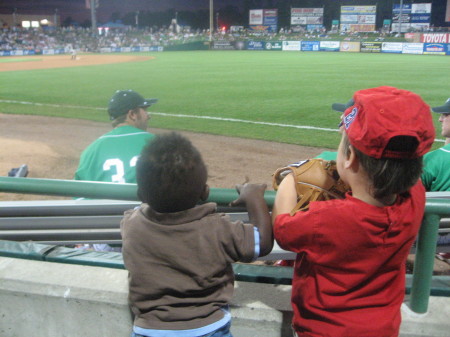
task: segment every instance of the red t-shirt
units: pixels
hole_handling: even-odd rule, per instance
[[[274,225],[274,236],[280,247],[297,253],[292,288],[292,305],[294,313],[293,325],[299,336],[365,337],[369,336],[384,337],[398,335],[401,318],[400,307],[404,299],[405,283],[405,261],[418,232],[424,212],[425,202],[425,189],[419,181],[410,191],[408,195],[399,197],[394,205],[385,207],[377,207],[366,203],[347,194],[346,199],[315,202],[311,202],[309,211],[298,212],[293,216],[286,214],[277,215]]]

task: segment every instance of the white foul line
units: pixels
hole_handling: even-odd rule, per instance
[[[262,122],[246,120],[231,118],[227,118],[208,116],[191,115],[179,114],[175,114],[156,112],[151,111],[151,114],[169,117],[189,118],[198,119],[202,119],[222,121],[233,122],[262,125],[284,127],[302,129],[307,129],[316,130],[337,132],[339,129],[324,128],[309,126],[304,126],[284,124],[276,123]],[[44,106],[62,108],[90,109],[97,110],[107,110],[104,108],[93,107],[79,106],[67,105],[51,104],[30,102],[7,100],[0,100],[0,103],[4,103],[19,104],[27,105]]]
[[[245,120],[232,118],[215,117],[209,116],[188,115],[180,114],[172,114],[164,113],[152,112],[152,114],[170,117],[191,118],[201,119],[214,120],[232,122],[237,122],[242,123],[262,125],[275,126],[292,128],[303,129],[319,130],[324,131],[331,131],[336,132],[340,130],[336,129],[324,128],[309,126],[293,125],[277,123],[262,122]]]
[[[219,121],[234,122],[260,125],[273,126],[287,128],[291,128],[313,130],[327,131],[334,132],[339,132],[338,128],[334,129],[328,128],[323,128],[311,126],[296,125],[277,123],[262,122],[246,120],[232,118],[228,118],[208,116],[191,115],[179,114],[175,114],[156,112],[151,111],[151,114],[169,117],[189,118],[198,119],[215,120]],[[7,100],[1,100],[0,98],[0,103],[7,103],[28,105],[45,106],[63,108],[93,109],[94,110],[105,110],[105,108],[92,107],[80,106],[67,105],[51,104],[30,102]],[[436,142],[444,142],[444,140],[439,139],[435,139]]]

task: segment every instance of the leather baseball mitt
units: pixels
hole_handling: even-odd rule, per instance
[[[296,185],[297,199],[298,203],[291,212],[291,216],[298,211],[307,210],[311,201],[320,201],[332,199],[343,198],[346,192],[350,190],[348,186],[340,179],[336,167],[336,162],[332,160],[328,161],[320,159],[309,159],[277,169],[273,175],[273,187],[276,191],[280,183],[289,173],[293,173],[294,178]]]

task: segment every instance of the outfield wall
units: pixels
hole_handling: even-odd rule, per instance
[[[53,55],[70,54],[71,52],[70,50],[62,48],[51,48],[47,49],[42,49],[20,50],[0,51],[0,56],[18,56],[41,55]],[[100,51],[102,53],[110,53],[133,52],[159,52],[163,51],[163,47],[159,46],[144,46],[142,47],[119,47],[101,48]]]
[[[412,54],[429,55],[450,55],[450,33],[431,33],[427,34],[422,34],[412,42],[356,41],[331,41],[326,40],[318,41],[286,40],[261,40],[257,39],[246,41],[235,41],[221,40],[209,42],[203,41],[192,43],[169,46],[165,47],[159,46],[123,47],[109,47],[100,49],[101,53],[144,52],[180,51],[181,50],[204,50],[208,48],[214,50],[248,50],[271,51],[302,51],[306,52],[311,51],[346,52],[377,53]],[[22,50],[0,51],[0,56],[48,55],[65,54],[71,52],[64,49],[45,49],[41,50]]]
[[[214,41],[212,45],[211,49],[216,50],[248,50],[271,51],[300,51],[304,52],[313,51],[342,52],[382,53],[417,54],[450,55],[450,43],[429,43],[417,42],[413,43],[401,42],[387,42],[375,41],[371,42],[341,41],[303,41],[289,40],[287,41],[248,41],[244,42],[240,41]]]

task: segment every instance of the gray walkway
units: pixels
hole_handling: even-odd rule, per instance
[[[406,304],[408,301],[407,297],[402,309],[402,323],[400,333],[400,337],[450,337],[450,297],[438,297],[432,296],[430,300],[427,314],[417,314],[410,311]]]

